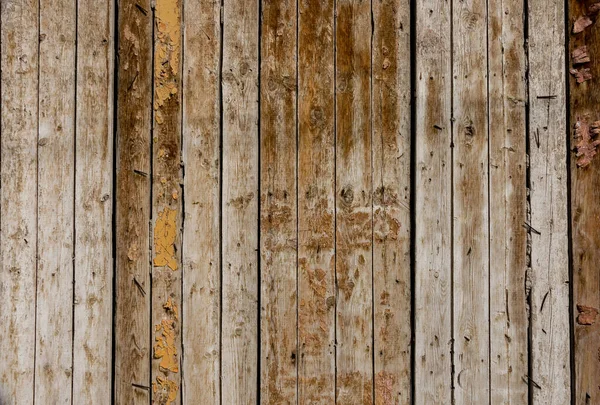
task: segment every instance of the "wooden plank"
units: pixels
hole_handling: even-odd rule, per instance
[[[74,196],[75,80],[76,2],[72,0],[40,1],[39,88],[38,170],[38,218],[37,222],[38,256],[37,282],[35,402],[71,403],[72,377],[73,290]]]
[[[118,2],[118,34],[119,52],[117,100],[116,228],[116,267],[115,282],[116,286],[115,331],[115,403],[150,404],[150,358],[151,354],[150,327],[150,299],[151,295],[150,270],[150,169],[152,81],[152,18],[150,1],[129,1]]]
[[[526,102],[527,98],[526,77],[525,31],[523,2],[518,0],[488,2],[489,21],[488,26],[489,142],[490,282],[490,377],[491,403],[509,403],[524,404],[528,402],[528,384],[523,381],[523,376],[528,374],[528,305],[525,287],[525,278],[527,266],[527,231],[523,224],[527,222],[526,143]]]
[[[600,293],[598,287],[600,283],[600,254],[597,249],[600,244],[600,230],[598,226],[600,189],[600,169],[598,157],[593,157],[587,165],[579,168],[578,163],[584,163],[585,154],[577,157],[578,145],[583,139],[572,137],[570,140],[571,148],[575,153],[571,155],[571,199],[573,263],[573,317],[575,344],[574,350],[575,370],[575,404],[594,404],[600,402],[600,342],[598,338],[600,331],[600,324],[595,316],[600,306]],[[573,58],[569,62],[569,66],[575,68],[588,67],[593,79],[577,84],[575,77],[571,77],[569,84],[570,93],[570,134],[576,135],[574,129],[578,122],[584,129],[600,119],[599,103],[600,99],[598,79],[600,71],[598,62],[600,30],[596,19],[596,23],[578,34],[569,33],[569,55],[585,46],[591,62],[584,65],[573,66]],[[588,8],[594,1],[569,1],[569,22],[572,23],[583,16],[591,14]],[[571,24],[566,29],[572,29]]]
[[[372,1],[374,23],[372,64],[373,74],[372,118],[373,126],[373,216],[373,271],[375,382],[375,404],[409,404],[411,400],[411,258],[410,181],[411,159],[411,97],[410,58],[404,57],[410,54],[410,2],[401,0]]]
[[[73,400],[89,404],[98,404],[106,401],[107,393],[111,391],[112,366],[112,298],[113,292],[112,231],[113,197],[113,114],[114,2],[110,0],[100,2],[89,0],[79,0],[78,5],[76,138],[75,163],[75,291],[73,353]]]
[[[296,160],[297,156],[296,121],[296,90],[297,82],[296,65],[297,25],[296,0],[288,0],[276,2],[265,2],[262,6],[260,116],[260,204],[261,300],[260,304],[261,316],[261,355],[259,360],[261,364],[261,404],[297,404],[297,398],[297,186]]]
[[[415,403],[438,404],[451,404],[451,352],[452,348],[451,319],[451,209],[452,205],[451,148],[451,58],[450,25],[451,11],[448,2],[441,0],[427,0],[417,3],[416,14],[416,135],[419,140],[416,145],[415,190],[415,345]]]
[[[257,391],[258,373],[258,228],[259,145],[258,132],[258,96],[259,4],[257,0],[243,0],[234,2],[225,2],[223,9],[223,52],[222,73],[223,121],[222,218],[222,339],[221,343],[222,359],[222,404],[255,404],[259,395]]]
[[[489,234],[488,179],[488,117],[487,84],[487,12],[485,3],[477,0],[466,0],[453,3],[453,144],[453,269],[454,375],[455,401],[459,404],[482,404],[489,401]]]
[[[182,397],[184,403],[219,404],[220,400],[220,240],[220,93],[220,68],[221,51],[220,2],[212,0],[186,0],[183,12],[183,107],[182,138],[184,170],[184,223],[182,244],[183,250],[183,317],[186,321],[182,333],[184,353],[182,368],[183,386]]]
[[[182,301],[181,254],[182,205],[181,140],[181,6],[180,0],[156,0],[154,7],[154,56],[152,150],[152,222],[153,256],[151,304],[153,357],[151,370],[152,388],[151,399],[153,404],[169,405],[181,402],[181,339],[182,319],[180,311]]]
[[[335,402],[335,197],[334,60],[334,1],[306,0],[298,3],[298,162],[298,362],[298,403],[330,404]]]
[[[0,403],[12,404],[32,403],[34,398],[34,379],[36,295],[37,196],[38,90],[38,46],[39,42],[38,13],[38,1],[0,2],[1,114],[0,170],[1,174],[0,201],[0,260],[2,267],[0,274],[0,299],[4,304],[0,317],[6,333],[0,343],[3,365],[0,375]]]
[[[373,331],[372,318],[373,314],[372,295],[373,268],[372,251],[373,226],[372,185],[371,80],[371,2],[344,0],[336,2],[336,185],[336,360],[336,402],[347,404],[373,404]]]
[[[565,404],[571,401],[570,363],[568,238],[566,153],[567,149],[565,62],[564,1],[529,1],[529,71],[530,127],[529,140],[530,152],[530,208],[531,270],[528,276],[531,289],[530,327],[531,341],[531,387],[534,404]]]

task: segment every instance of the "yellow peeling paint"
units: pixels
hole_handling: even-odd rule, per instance
[[[156,0],[156,26],[155,65],[155,94],[154,109],[157,110],[167,102],[171,96],[177,93],[177,78],[179,75],[179,56],[181,45],[181,14],[179,0]]]
[[[156,325],[157,336],[155,338],[154,353],[154,357],[160,360],[159,366],[162,370],[169,371],[176,373],[179,371],[179,366],[177,353],[177,349],[175,343],[175,338],[174,321],[169,319],[163,319],[159,325]]]
[[[168,379],[157,376],[156,378],[156,382],[153,382],[153,389],[154,395],[157,399],[157,403],[171,404],[175,402],[177,395],[179,387],[175,382]]]
[[[178,264],[175,255],[175,243],[177,232],[177,211],[166,207],[164,210],[159,213],[156,222],[154,232],[154,244],[155,252],[154,265],[160,267],[167,266],[174,271],[178,269]]]
[[[173,315],[176,321],[178,321],[178,309],[174,302],[173,302],[171,297],[169,297],[167,301],[163,306],[164,309],[171,312]]]

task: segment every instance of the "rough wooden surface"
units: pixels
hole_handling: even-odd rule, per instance
[[[183,403],[220,404],[220,310],[221,306],[220,263],[220,141],[220,42],[221,38],[220,15],[220,3],[213,0],[186,0],[183,11],[183,90],[182,145],[184,197],[183,253],[183,318],[193,322],[186,322],[182,331],[183,353],[182,375],[183,379],[182,395]]]
[[[440,404],[451,403],[451,364],[452,337],[451,298],[452,280],[451,275],[452,225],[451,221],[452,189],[451,78],[451,55],[450,26],[451,12],[448,2],[441,0],[428,0],[417,3],[416,16],[416,109],[415,132],[419,140],[416,144],[415,181],[415,299],[415,356],[414,373],[415,403]]]
[[[298,231],[298,399],[300,403],[330,404],[335,402],[335,163],[334,28],[334,1],[304,0],[298,3]]]
[[[567,176],[566,159],[567,147],[564,21],[564,1],[529,1],[529,74],[530,126],[529,137],[530,171],[530,215],[531,265],[528,283],[531,288],[530,328],[531,332],[531,390],[534,404],[568,404],[571,399],[569,301],[568,227],[567,208]]]
[[[150,250],[151,162],[150,157],[151,137],[152,81],[152,18],[150,2],[129,0],[118,3],[118,67],[116,123],[117,127],[116,166],[116,194],[115,235],[117,248],[115,274],[115,355],[114,374],[115,403],[150,404],[150,360],[152,353],[150,310],[151,284],[150,279],[151,261]]]
[[[261,300],[260,304],[261,320],[261,356],[259,360],[261,365],[260,383],[262,404],[297,404],[297,193],[297,181],[296,162],[297,154],[296,89],[297,85],[296,40],[296,0],[263,2],[262,13],[261,47],[260,128],[260,203]]]
[[[73,381],[73,401],[91,404],[101,404],[106,401],[107,392],[111,392],[112,354],[113,264],[112,260],[113,168],[113,102],[114,12],[115,2],[111,0],[98,1],[88,0],[78,0],[77,53],[75,183],[75,257],[74,290]]]
[[[410,2],[403,0],[373,1],[372,87],[373,176],[373,261],[374,348],[375,404],[409,404],[411,400],[411,248],[410,186],[411,162],[411,74],[410,59],[403,56],[410,53]]]

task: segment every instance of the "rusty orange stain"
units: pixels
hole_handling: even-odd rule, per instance
[[[170,371],[176,373],[179,371],[179,367],[177,351],[175,343],[175,336],[174,321],[169,319],[163,319],[160,324],[156,325],[157,336],[155,337],[154,356],[156,359],[160,359],[159,367],[163,370]]]
[[[155,252],[154,265],[160,267],[167,266],[174,271],[178,269],[178,264],[175,255],[175,242],[177,234],[177,226],[176,222],[177,218],[177,214],[176,210],[168,208],[164,208],[158,215],[155,226],[154,233],[154,244]]]
[[[179,388],[176,382],[168,379],[157,376],[156,378],[156,382],[153,382],[153,391],[156,397],[160,397],[158,403],[162,403],[171,404],[175,402]],[[161,391],[159,394],[159,390]]]
[[[157,110],[167,102],[171,96],[177,93],[177,84],[176,80],[179,70],[179,56],[181,45],[181,14],[180,5],[178,0],[157,0],[155,9],[156,13],[156,33],[157,39],[155,47],[155,94],[154,109]],[[157,117],[157,123],[162,123]]]

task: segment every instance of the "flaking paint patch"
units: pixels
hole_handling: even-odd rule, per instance
[[[154,109],[157,110],[165,104],[173,95],[177,93],[177,80],[179,69],[179,56],[181,45],[181,14],[179,0],[156,0],[156,34],[155,57],[155,94]],[[160,117],[160,113],[157,116],[157,123],[161,124]]]
[[[170,296],[167,301],[163,306],[163,308],[172,314],[176,322],[177,320],[178,322],[178,309]]]
[[[154,233],[154,246],[155,252],[154,265],[158,267],[167,266],[174,271],[178,269],[178,264],[175,255],[175,244],[177,233],[177,226],[176,222],[177,218],[177,214],[176,210],[168,208],[164,208],[158,215],[155,226]]]
[[[179,372],[179,367],[177,351],[175,343],[175,334],[174,321],[169,319],[163,319],[160,324],[156,325],[157,336],[155,337],[154,356],[156,359],[160,359],[159,367],[165,371],[170,371],[175,373]]]
[[[154,396],[156,399],[155,403],[162,404],[173,404],[176,400],[179,388],[176,382],[172,381],[168,379],[157,376],[156,381],[157,382],[153,382],[153,388]]]

